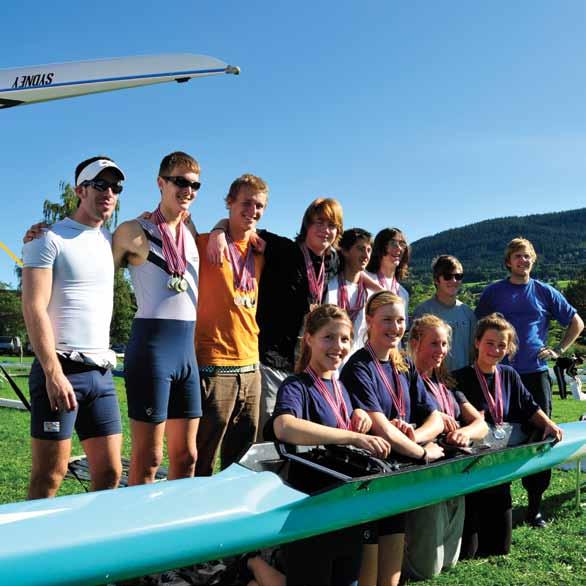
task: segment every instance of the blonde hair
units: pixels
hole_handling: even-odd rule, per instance
[[[505,319],[503,315],[497,312],[490,314],[478,321],[475,333],[475,340],[478,344],[486,332],[492,329],[507,335],[507,355],[511,360],[516,353],[518,348],[518,339],[516,331],[513,325]],[[476,355],[478,355],[478,350],[476,349]]]
[[[414,348],[415,342],[420,342],[426,332],[433,328],[442,328],[446,331],[448,339],[448,351],[451,347],[452,339],[452,329],[450,325],[438,317],[432,314],[425,314],[414,320],[411,326],[409,337],[409,353],[415,362],[415,353]],[[449,375],[444,359],[438,368],[434,368],[434,372],[438,381],[449,387],[453,387],[455,382]]]
[[[247,173],[239,177],[233,181],[225,198],[226,204],[236,201],[240,190],[244,187],[248,187],[256,193],[262,193],[266,194],[268,199],[269,188],[266,182],[261,178],[255,175]]]
[[[350,329],[351,338],[354,336],[353,325],[346,311],[335,305],[329,304],[325,304],[319,306],[315,309],[306,315],[304,323],[304,334],[302,339],[299,357],[295,366],[295,373],[300,373],[304,371],[310,363],[311,357],[311,349],[306,340],[307,335],[312,336],[331,321],[339,320],[345,323]]]
[[[532,243],[528,240],[522,237],[518,237],[511,240],[507,245],[505,249],[505,260],[504,258],[505,266],[510,270],[508,264],[513,253],[517,252],[522,249],[527,249],[529,252],[533,262],[537,261],[537,255],[534,247]]]
[[[404,302],[400,296],[388,291],[380,291],[371,296],[366,305],[365,310],[366,315],[372,318],[378,309],[386,305],[393,305],[398,304],[404,307]],[[407,372],[409,368],[402,352],[396,348],[392,348],[390,352],[390,360],[399,372]],[[369,337],[370,331],[369,329],[367,334]]]

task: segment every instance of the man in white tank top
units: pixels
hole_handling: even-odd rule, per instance
[[[23,251],[24,263],[22,289],[22,304],[28,334],[36,356],[29,381],[31,400],[32,469],[28,497],[32,499],[55,496],[66,473],[71,449],[71,436],[74,425],[88,458],[93,490],[113,488],[118,485],[121,472],[120,452],[121,444],[120,414],[110,368],[115,365],[115,356],[109,349],[109,327],[112,313],[114,268],[110,244],[110,233],[102,226],[111,216],[116,206],[124,175],[115,163],[106,157],[95,157],[78,164],[75,175],[75,191],[80,200],[79,206],[71,217],[57,223],[39,238],[25,244]]]
[[[129,485],[152,483],[163,456],[163,443],[166,435],[169,460],[169,480],[193,476],[196,458],[196,437],[201,409],[201,393],[194,344],[199,262],[193,225],[182,221],[198,191],[200,170],[198,162],[186,153],[174,152],[162,159],[157,182],[162,199],[148,220],[133,220],[120,225],[113,236],[113,253],[116,266],[128,266],[136,295],[138,307],[125,357],[125,378],[132,437],[132,448]]]

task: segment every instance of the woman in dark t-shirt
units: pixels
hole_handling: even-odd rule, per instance
[[[355,352],[343,368],[341,378],[349,393],[354,406],[364,409],[373,420],[372,433],[384,438],[391,444],[393,452],[424,463],[443,457],[443,450],[432,441],[443,429],[443,423],[436,404],[428,392],[413,363],[402,354],[400,346],[405,330],[405,308],[403,300],[397,295],[388,291],[382,291],[371,296],[366,306],[368,340],[365,347]],[[400,581],[403,552],[405,514],[399,514],[377,521],[365,537],[364,557],[360,583],[396,586]]]
[[[273,432],[277,439],[286,443],[303,445],[326,444],[348,444],[367,450],[378,457],[386,457],[390,451],[389,443],[381,437],[366,435],[373,423],[363,409],[353,409],[346,391],[341,383],[337,381],[336,372],[349,351],[352,343],[352,324],[346,312],[333,305],[322,305],[312,311],[306,318],[301,355],[296,368],[296,374],[286,379],[279,388],[272,421]],[[305,539],[285,546],[287,573],[287,584],[332,584],[349,585],[357,580],[361,561],[361,532],[359,528],[350,528]]]
[[[445,444],[462,447],[468,446],[471,440],[480,440],[488,433],[488,427],[483,416],[467,399],[463,393],[451,390],[455,383],[448,374],[444,362],[449,352],[451,339],[451,327],[435,315],[425,314],[414,321],[410,330],[409,349],[419,373],[427,389],[436,401],[444,423],[443,435]],[[465,500],[463,495],[407,513],[406,521],[406,537],[404,570],[409,577],[416,579],[428,579],[455,565],[459,557],[465,513]]]
[[[502,432],[501,428],[504,423],[528,423],[542,431],[542,437],[552,436],[559,441],[562,437],[562,431],[539,407],[523,384],[519,375],[512,367],[499,364],[506,356],[513,357],[517,348],[517,336],[513,327],[501,314],[493,313],[478,321],[475,337],[476,359],[474,364],[454,372],[458,390],[465,392],[467,398],[485,417],[488,424],[494,427],[495,438]],[[509,482],[466,496],[466,514],[461,557],[470,557],[508,554],[510,550],[512,530],[512,503]]]

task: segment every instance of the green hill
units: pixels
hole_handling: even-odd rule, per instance
[[[575,210],[525,216],[514,216],[488,220],[458,228],[454,228],[416,241],[412,245],[412,260],[410,264],[411,273],[414,278],[424,278],[430,275],[430,267],[432,259],[439,254],[453,254],[463,262],[467,282],[494,280],[506,274],[503,265],[504,248],[512,238],[522,236],[533,242],[539,257],[534,272],[534,276],[548,281],[574,279],[578,274],[586,269],[586,207]]]

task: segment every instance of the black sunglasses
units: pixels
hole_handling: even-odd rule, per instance
[[[453,279],[457,281],[462,281],[465,274],[461,273],[450,273],[448,274],[444,274],[442,275],[444,279],[448,281]]]
[[[82,186],[91,186],[95,189],[100,192],[105,192],[109,187],[114,194],[120,194],[123,190],[123,185],[119,182],[112,183],[101,179],[95,180],[90,180],[82,182]]]
[[[191,190],[195,192],[199,190],[202,184],[198,181],[194,181],[192,182],[183,177],[179,176],[161,176],[165,180],[171,182],[181,189],[187,188],[188,186]]]

